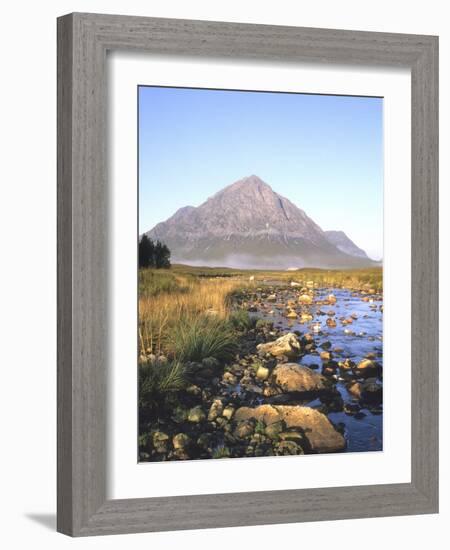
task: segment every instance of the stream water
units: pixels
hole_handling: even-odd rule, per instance
[[[307,309],[314,318],[306,323],[287,319],[279,309],[272,307],[252,314],[257,317],[273,321],[274,325],[286,332],[299,331],[303,333],[313,331],[317,351],[299,357],[298,363],[316,369],[323,365],[320,357],[321,345],[329,343],[335,360],[342,361],[347,358],[357,363],[369,355],[381,366],[383,361],[382,346],[383,323],[382,302],[381,296],[369,296],[349,290],[334,288],[323,288],[315,291],[315,302]],[[344,412],[329,412],[328,417],[335,425],[342,424],[345,428],[345,436],[347,440],[347,452],[375,451],[382,450],[383,438],[383,417],[381,404],[371,405],[363,404],[357,415]],[[359,401],[347,391],[348,380],[344,379],[338,370],[335,376],[336,387],[345,403],[350,407]],[[317,301],[325,300],[330,293],[338,299],[334,305],[316,305]],[[293,290],[283,290],[283,301],[294,300],[298,294]],[[327,326],[326,321],[330,316],[326,314],[331,310],[336,314],[331,317],[336,321],[336,328]],[[302,401],[301,404],[319,408],[323,404],[316,399],[308,402]],[[343,318],[352,320],[350,324],[341,324]],[[376,380],[382,384],[382,373]]]

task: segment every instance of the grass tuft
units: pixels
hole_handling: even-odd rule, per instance
[[[224,458],[228,458],[230,457],[230,453],[229,449],[225,446],[224,445],[220,445],[213,451],[212,456],[212,458],[219,459]]]
[[[173,329],[171,337],[173,355],[181,362],[193,361],[198,362],[211,357],[216,359],[221,362],[225,362],[231,360],[234,356],[237,350],[237,338],[235,332],[226,320],[218,319],[207,315],[203,315],[196,318],[197,319],[187,318],[180,321]]]
[[[139,390],[140,406],[146,406],[157,398],[155,397],[160,397],[168,393],[182,390],[187,385],[186,376],[186,369],[184,365],[178,361],[168,362],[157,362],[141,363],[139,366]]]
[[[250,316],[248,312],[243,309],[232,312],[229,316],[229,321],[232,327],[241,332],[247,331],[255,327],[256,323],[256,319]]]

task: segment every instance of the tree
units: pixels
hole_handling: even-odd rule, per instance
[[[171,268],[170,259],[171,253],[167,246],[158,240],[154,243],[152,239],[148,238],[144,233],[139,243],[139,268],[143,268],[154,267],[158,269],[161,268]]]
[[[154,259],[155,263],[154,264],[156,268],[170,268],[171,264],[170,263],[170,255],[171,255],[170,251],[166,245],[157,240],[154,249]]]
[[[155,246],[152,240],[150,239],[144,234],[141,239],[139,243],[139,268],[145,268],[154,266],[155,261],[154,256],[155,258]]]

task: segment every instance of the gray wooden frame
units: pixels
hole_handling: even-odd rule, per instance
[[[74,536],[267,524],[381,516],[434,513],[438,511],[438,91],[438,37],[380,33],[74,13],[58,18],[58,476],[58,531]],[[412,478],[411,483],[364,486],[119,500],[106,500],[106,383],[108,338],[107,265],[108,189],[106,151],[106,51],[126,49],[152,53],[273,60],[396,66],[410,67],[412,74]]]

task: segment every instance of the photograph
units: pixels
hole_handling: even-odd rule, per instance
[[[306,2],[115,1],[61,2],[10,2],[2,5],[3,74],[1,127],[4,134],[2,187],[2,374],[2,547],[8,550],[141,550],[146,545],[152,550],[269,550],[290,543],[319,550],[390,549],[397,540],[409,550],[440,549],[450,534],[449,412],[445,401],[450,372],[438,359],[447,357],[446,338],[449,326],[450,232],[450,154],[450,108],[445,99],[450,91],[450,29],[447,4],[435,1],[402,5],[383,0],[369,8],[357,0]]]
[[[383,451],[383,97],[339,95],[138,85],[138,186],[137,269],[138,302],[138,450],[138,462],[149,462]]]

